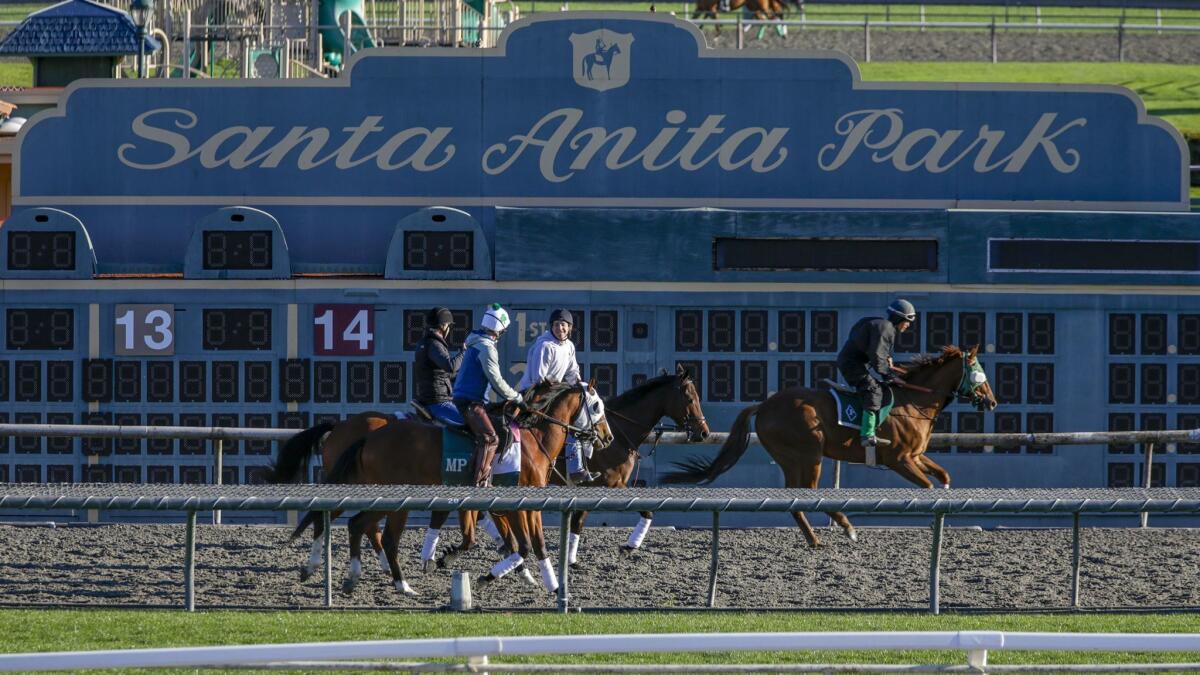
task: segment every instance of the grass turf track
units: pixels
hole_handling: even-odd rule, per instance
[[[95,610],[0,610],[0,652],[47,651],[353,640],[369,640],[495,635],[785,631],[986,630],[1070,632],[1200,632],[1200,614],[1021,614],[965,615],[801,613],[710,613],[510,614],[498,613],[474,614],[362,612],[211,612]],[[961,652],[875,652],[863,650],[820,652],[742,652],[738,653],[593,655],[569,660],[594,663],[781,663],[785,662],[902,663],[966,663]],[[1200,653],[1156,654],[1152,653],[991,652],[989,662],[999,664],[1200,662]],[[554,663],[568,661],[564,656],[504,660]]]

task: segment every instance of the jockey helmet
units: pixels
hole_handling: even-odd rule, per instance
[[[895,299],[887,308],[890,320],[895,321],[907,321],[911,322],[916,320],[916,311],[914,306],[908,301],[904,299]]]
[[[508,313],[497,303],[492,303],[485,312],[481,322],[481,327],[496,333],[502,333],[507,329],[510,323],[510,319]]]
[[[430,327],[437,327],[443,324],[453,324],[453,316],[450,310],[444,307],[435,307],[428,312],[426,316],[426,325]]]
[[[550,323],[552,324],[557,321],[563,321],[573,326],[573,317],[570,311],[565,309],[560,308],[552,311],[550,318]]]

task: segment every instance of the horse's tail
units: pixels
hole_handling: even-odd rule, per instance
[[[366,439],[360,439],[347,448],[339,457],[333,466],[326,473],[324,483],[347,484],[356,482],[361,456],[366,443]]]
[[[754,405],[744,409],[737,417],[729,432],[727,439],[715,458],[692,457],[683,462],[673,463],[680,470],[667,473],[661,478],[661,482],[668,484],[679,483],[696,483],[707,484],[731,468],[742,457],[749,445],[750,435],[750,418],[758,412],[760,405]]]
[[[319,451],[321,438],[335,427],[334,423],[324,422],[296,434],[282,444],[277,458],[271,462],[265,476],[265,480],[270,483],[280,483],[293,482],[303,477],[310,464],[312,455]]]
[[[297,538],[310,526],[315,524],[317,516],[317,512],[313,511],[308,511],[291,534],[289,538],[289,543]]]

